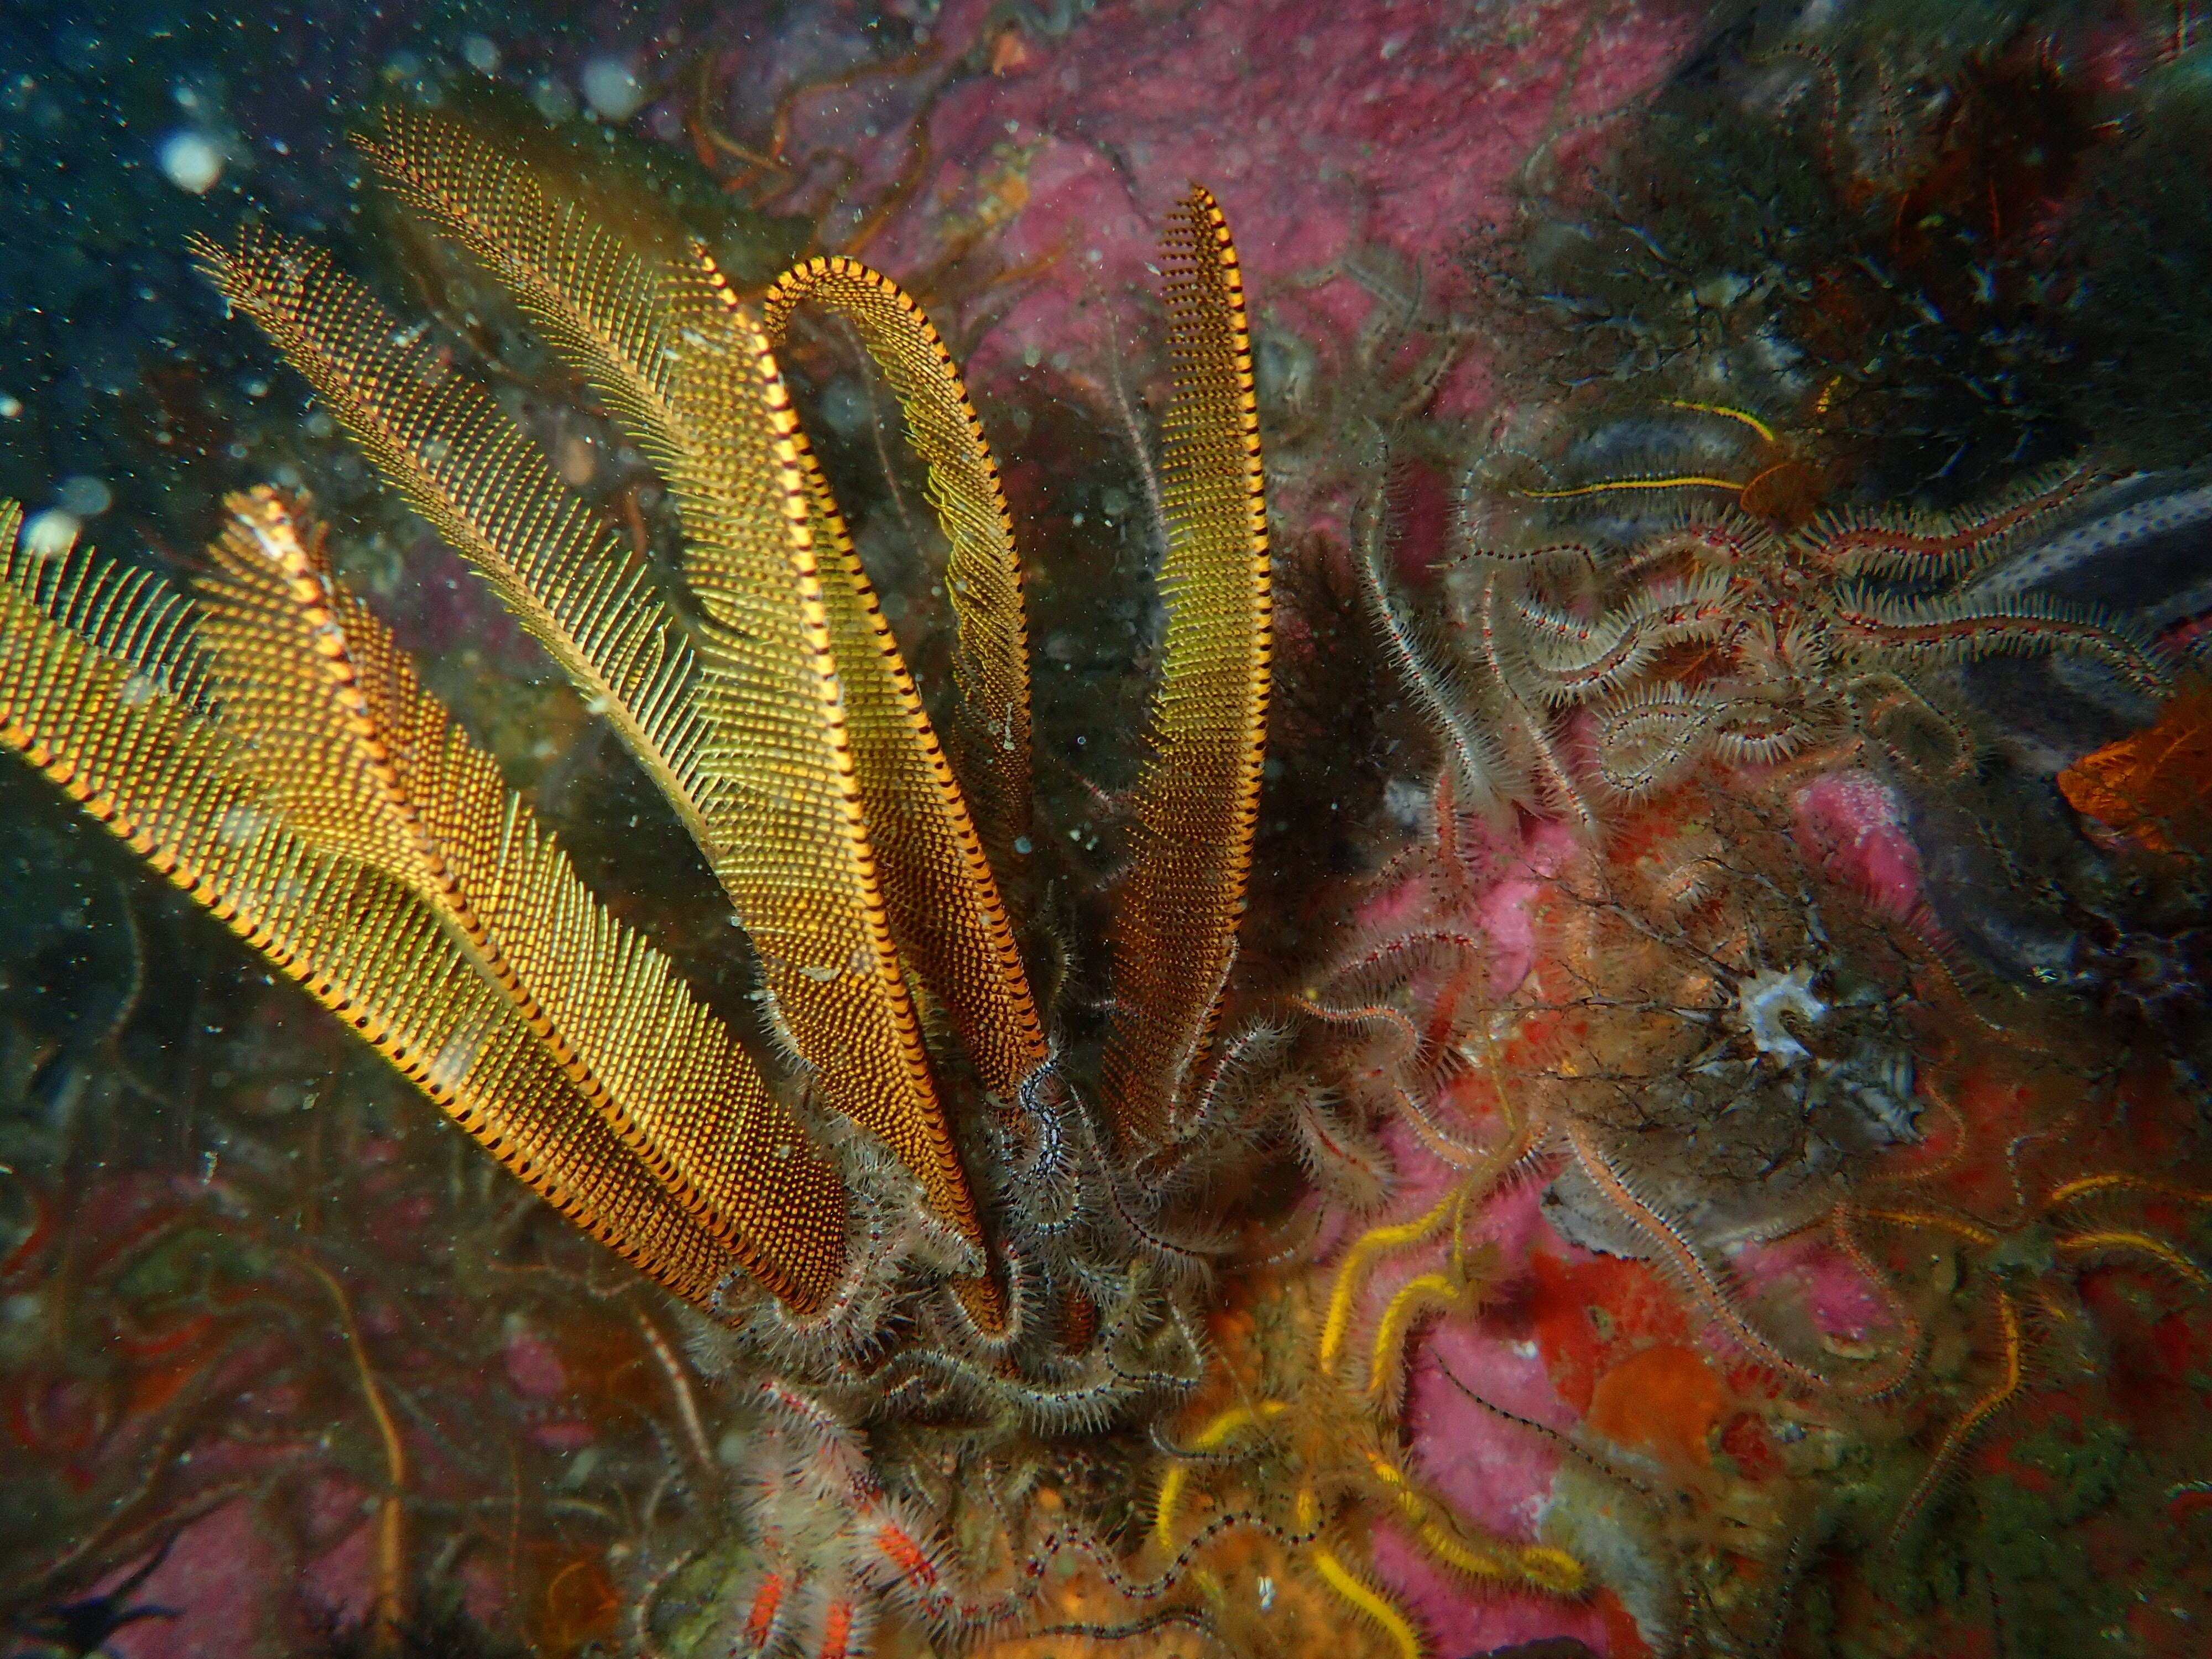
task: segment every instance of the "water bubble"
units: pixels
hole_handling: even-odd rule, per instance
[[[161,168],[173,185],[191,194],[204,195],[221,179],[226,162],[221,146],[206,134],[187,129],[175,132],[164,141],[158,154]]]
[[[81,520],[95,517],[107,511],[112,502],[112,492],[103,480],[89,475],[76,475],[63,480],[57,489],[57,501],[62,510]]]
[[[550,123],[558,124],[571,118],[576,112],[575,100],[568,88],[558,80],[546,76],[535,82],[532,91],[532,102],[538,113]]]
[[[60,507],[52,507],[35,514],[24,521],[20,534],[21,549],[37,560],[50,560],[69,553],[82,527],[81,520]]]
[[[74,27],[62,32],[52,43],[57,55],[69,68],[83,74],[94,73],[103,67],[111,52],[111,43],[106,36],[89,27]]]
[[[599,57],[587,61],[581,69],[579,79],[583,95],[596,117],[612,125],[628,120],[647,100],[647,91],[629,64],[615,57]]]
[[[489,76],[496,72],[501,61],[499,48],[490,39],[481,33],[471,33],[464,37],[459,43],[459,54],[469,67],[479,73]]]
[[[833,380],[822,393],[819,408],[823,419],[838,435],[850,440],[869,427],[872,416],[866,392],[861,385],[848,376],[840,376]]]

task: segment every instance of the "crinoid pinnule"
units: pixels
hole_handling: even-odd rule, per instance
[[[1019,1626],[1055,1555],[1080,1554],[1147,1618],[1170,1613],[1188,1563],[1140,1585],[1106,1545],[1115,1471],[1152,1456],[1141,1426],[1197,1383],[1205,1250],[1186,1239],[1174,1171],[1220,1138],[1206,1102],[1234,1044],[1213,1036],[1237,941],[1265,748],[1271,640],[1267,522],[1243,283],[1225,216],[1202,187],[1174,207],[1165,247],[1173,391],[1164,419],[1167,638],[1112,954],[1118,1019],[1097,1068],[1065,1057],[1028,981],[1028,918],[999,886],[993,860],[1030,856],[1027,623],[1013,527],[981,428],[944,343],[895,282],[846,258],[808,261],[757,298],[740,294],[672,214],[521,129],[396,105],[361,143],[372,169],[405,210],[487,270],[663,476],[684,532],[673,574],[599,520],[484,389],[319,251],[260,228],[197,252],[227,299],[273,341],[385,476],[466,560],[620,737],[701,853],[761,963],[757,998],[787,1054],[765,1068],[649,942],[608,912],[380,621],[340,580],[305,501],[266,489],[238,496],[189,596],[126,564],[16,544],[11,509],[0,567],[0,738],[330,1008],[556,1207],[689,1304],[702,1364],[756,1376],[765,1425],[744,1462],[738,1647],[857,1654],[879,1616],[939,1632]],[[957,701],[954,757],[939,742],[786,386],[776,350],[802,307],[848,319],[897,397],[947,543]]]

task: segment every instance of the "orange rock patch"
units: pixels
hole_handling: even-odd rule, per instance
[[[1696,1350],[1684,1346],[1662,1345],[1644,1348],[1621,1360],[1596,1381],[1586,1420],[1588,1425],[1620,1445],[1644,1450],[1669,1462],[1710,1468],[1712,1437],[1729,1411],[1729,1400],[1721,1379]]]
[[[2077,811],[2156,852],[2203,844],[2212,828],[2212,690],[2199,688],[2175,696],[2165,706],[2156,724],[2083,757],[2057,777],[2060,791]]]

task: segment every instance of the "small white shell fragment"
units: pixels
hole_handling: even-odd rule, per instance
[[[1749,978],[1741,987],[1736,1023],[1751,1036],[1757,1051],[1790,1061],[1810,1058],[1809,1051],[1781,1024],[1784,1013],[1793,1014],[1808,1024],[1820,1021],[1827,1006],[1812,994],[1809,988],[1814,971],[1809,965],[1801,964],[1786,973],[1770,969]]]

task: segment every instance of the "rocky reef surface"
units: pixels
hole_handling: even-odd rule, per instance
[[[1158,626],[1156,225],[1194,178],[1220,197],[1250,282],[1282,605],[1279,704],[1231,1031],[1254,1035],[1234,1090],[1279,1188],[1239,1220],[1218,1273],[1207,1375],[1131,1482],[1126,1549],[1151,1571],[1224,1515],[1269,1516],[1187,1564],[1209,1624],[1132,1633],[1153,1651],[1602,1654],[2191,1653],[2212,1609],[2207,1510],[2206,730],[2196,619],[2212,607],[2193,372],[2212,210],[2202,185],[2204,64],[2186,8],[1357,3],[825,4],[353,9],[224,21],[100,12],[23,21],[0,155],[50,255],[8,274],[0,489],[160,568],[188,569],[224,488],[304,483],[343,522],[337,555],[615,905],[659,938],[735,1021],[752,1016],[679,845],[576,697],[186,269],[182,237],[254,212],[346,244],[439,327],[604,515],[663,550],[676,532],[649,469],[478,283],[427,249],[386,255],[341,136],[377,96],[459,98],[483,76],[622,151],[737,267],[848,250],[906,283],[963,360],[1030,546],[1041,787],[1073,912],[1110,888]],[[673,1310],[557,1226],[379,1067],[13,770],[2,778],[0,1426],[0,1590],[28,1652],[702,1652],[731,1476],[757,1425],[699,1373]],[[947,629],[890,411],[850,344],[827,330],[794,350],[794,376],[892,620],[924,673]],[[1073,1571],[1048,1588],[1042,1622],[1110,1622],[1101,1583]],[[1080,1632],[1002,1643],[1021,1654],[1075,1650]]]

